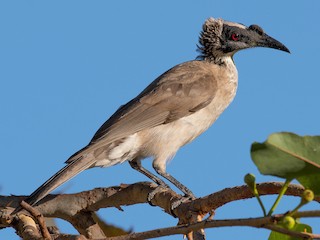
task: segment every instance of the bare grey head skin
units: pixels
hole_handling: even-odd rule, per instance
[[[255,47],[267,47],[289,52],[287,48],[278,41],[265,34],[261,27],[254,25],[247,27],[241,24],[229,22],[219,19],[209,18],[204,24],[200,36],[198,49],[201,53],[197,60],[182,63],[170,69],[155,80],[136,97],[118,109],[98,130],[88,145],[71,156],[66,162],[66,166],[56,173],[29,196],[25,201],[32,205],[34,205],[52,191],[84,170],[94,167],[108,167],[128,160],[131,167],[147,176],[162,187],[169,187],[164,181],[141,166],[141,160],[147,157],[153,157],[153,167],[158,174],[172,183],[177,187],[188,197],[194,198],[194,194],[166,171],[166,164],[181,147],[193,140],[210,127],[224,110],[232,101],[236,93],[238,77],[236,68],[231,57],[239,50]],[[148,200],[152,200],[154,194],[150,194]],[[14,213],[19,212],[18,207]]]
[[[248,27],[239,23],[235,23],[222,20],[218,19],[209,18],[203,25],[203,29],[200,35],[199,41],[200,45],[197,50],[202,54],[198,57],[205,60],[215,61],[221,57],[227,55],[232,56],[238,51],[244,49],[256,47],[263,47],[272,48],[284,51],[290,53],[289,49],[281,43],[273,38],[267,35],[261,27],[255,24]]]

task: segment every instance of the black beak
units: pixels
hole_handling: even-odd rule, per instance
[[[258,47],[264,47],[276,49],[290,53],[289,49],[284,45],[280,42],[264,33],[256,43]]]

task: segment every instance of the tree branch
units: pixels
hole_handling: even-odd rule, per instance
[[[147,203],[148,194],[154,190],[157,186],[149,182],[140,182],[131,185],[123,184],[120,186],[105,188],[99,188],[74,194],[50,195],[41,201],[38,205],[34,207],[46,217],[60,218],[69,221],[79,232],[87,237],[92,237],[93,232],[96,234],[94,238],[103,238],[104,236],[101,230],[92,217],[91,213],[102,208],[115,207],[121,210],[121,206],[126,206],[141,203]],[[152,201],[153,204],[163,209],[166,213],[179,218],[179,222],[192,227],[186,230],[193,231],[193,226],[199,226],[198,223],[205,215],[230,202],[238,200],[252,198],[253,196],[247,185],[237,187],[227,188],[207,196],[183,203],[176,208],[172,210],[171,207],[174,202],[181,200],[182,196],[169,189],[166,191],[157,193]],[[14,209],[7,206],[17,207],[24,197],[14,196],[0,197],[0,204],[4,209],[0,210],[0,227],[11,227],[10,214]],[[274,182],[256,184],[260,195],[264,195],[277,194],[282,187],[284,183]],[[304,189],[301,185],[292,184],[291,183],[285,195],[300,196]],[[84,218],[84,223],[79,220]],[[320,201],[319,197],[314,201]]]
[[[220,191],[216,192],[204,197],[196,199],[189,203],[181,204],[178,209],[184,212],[186,208],[192,209],[197,212],[203,212],[207,213],[220,207],[230,202],[238,200],[248,199],[254,197],[250,189],[245,185],[241,186],[238,186],[230,188],[226,188]],[[263,183],[257,184],[257,188],[261,196],[265,195],[278,194],[284,183],[278,182],[267,182]],[[285,194],[291,196],[300,196],[304,190],[303,186],[296,184],[290,184]],[[320,201],[320,197],[316,197],[314,201]]]
[[[265,228],[292,236],[307,239],[313,238],[314,239],[320,238],[320,235],[307,233],[295,232],[287,229],[281,228],[275,225],[285,214],[279,214],[275,216],[271,216],[256,218],[237,219],[219,220],[205,220],[197,223],[191,224],[186,224],[173,227],[164,228],[148,231],[137,233],[133,233],[123,236],[108,238],[108,240],[123,240],[155,238],[160,237],[172,235],[182,234],[186,234],[192,231],[196,231],[200,229],[212,228],[234,226],[243,226],[259,228]],[[320,216],[320,211],[308,211],[304,212],[298,212],[297,216],[309,217]]]

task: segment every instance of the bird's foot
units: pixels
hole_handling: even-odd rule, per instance
[[[159,185],[153,190],[153,191],[149,193],[147,199],[148,203],[152,206],[156,206],[156,205],[152,203],[152,201],[154,198],[156,194],[167,191],[167,190],[171,188],[167,185],[161,185],[163,184]]]
[[[171,205],[171,210],[174,210],[175,209],[183,203],[191,201],[197,198],[192,194],[190,195],[186,195],[179,199],[180,200],[174,201]]]

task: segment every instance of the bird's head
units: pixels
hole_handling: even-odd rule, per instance
[[[267,35],[260,26],[256,25],[251,25],[247,27],[241,24],[237,23],[230,22],[219,19],[209,18],[203,25],[202,33],[200,33],[198,51],[201,52],[200,58],[215,61],[220,59],[224,56],[233,56],[233,54],[240,50],[255,47],[265,47],[272,48],[284,51],[290,53],[287,47],[286,47],[281,43],[273,38]]]

